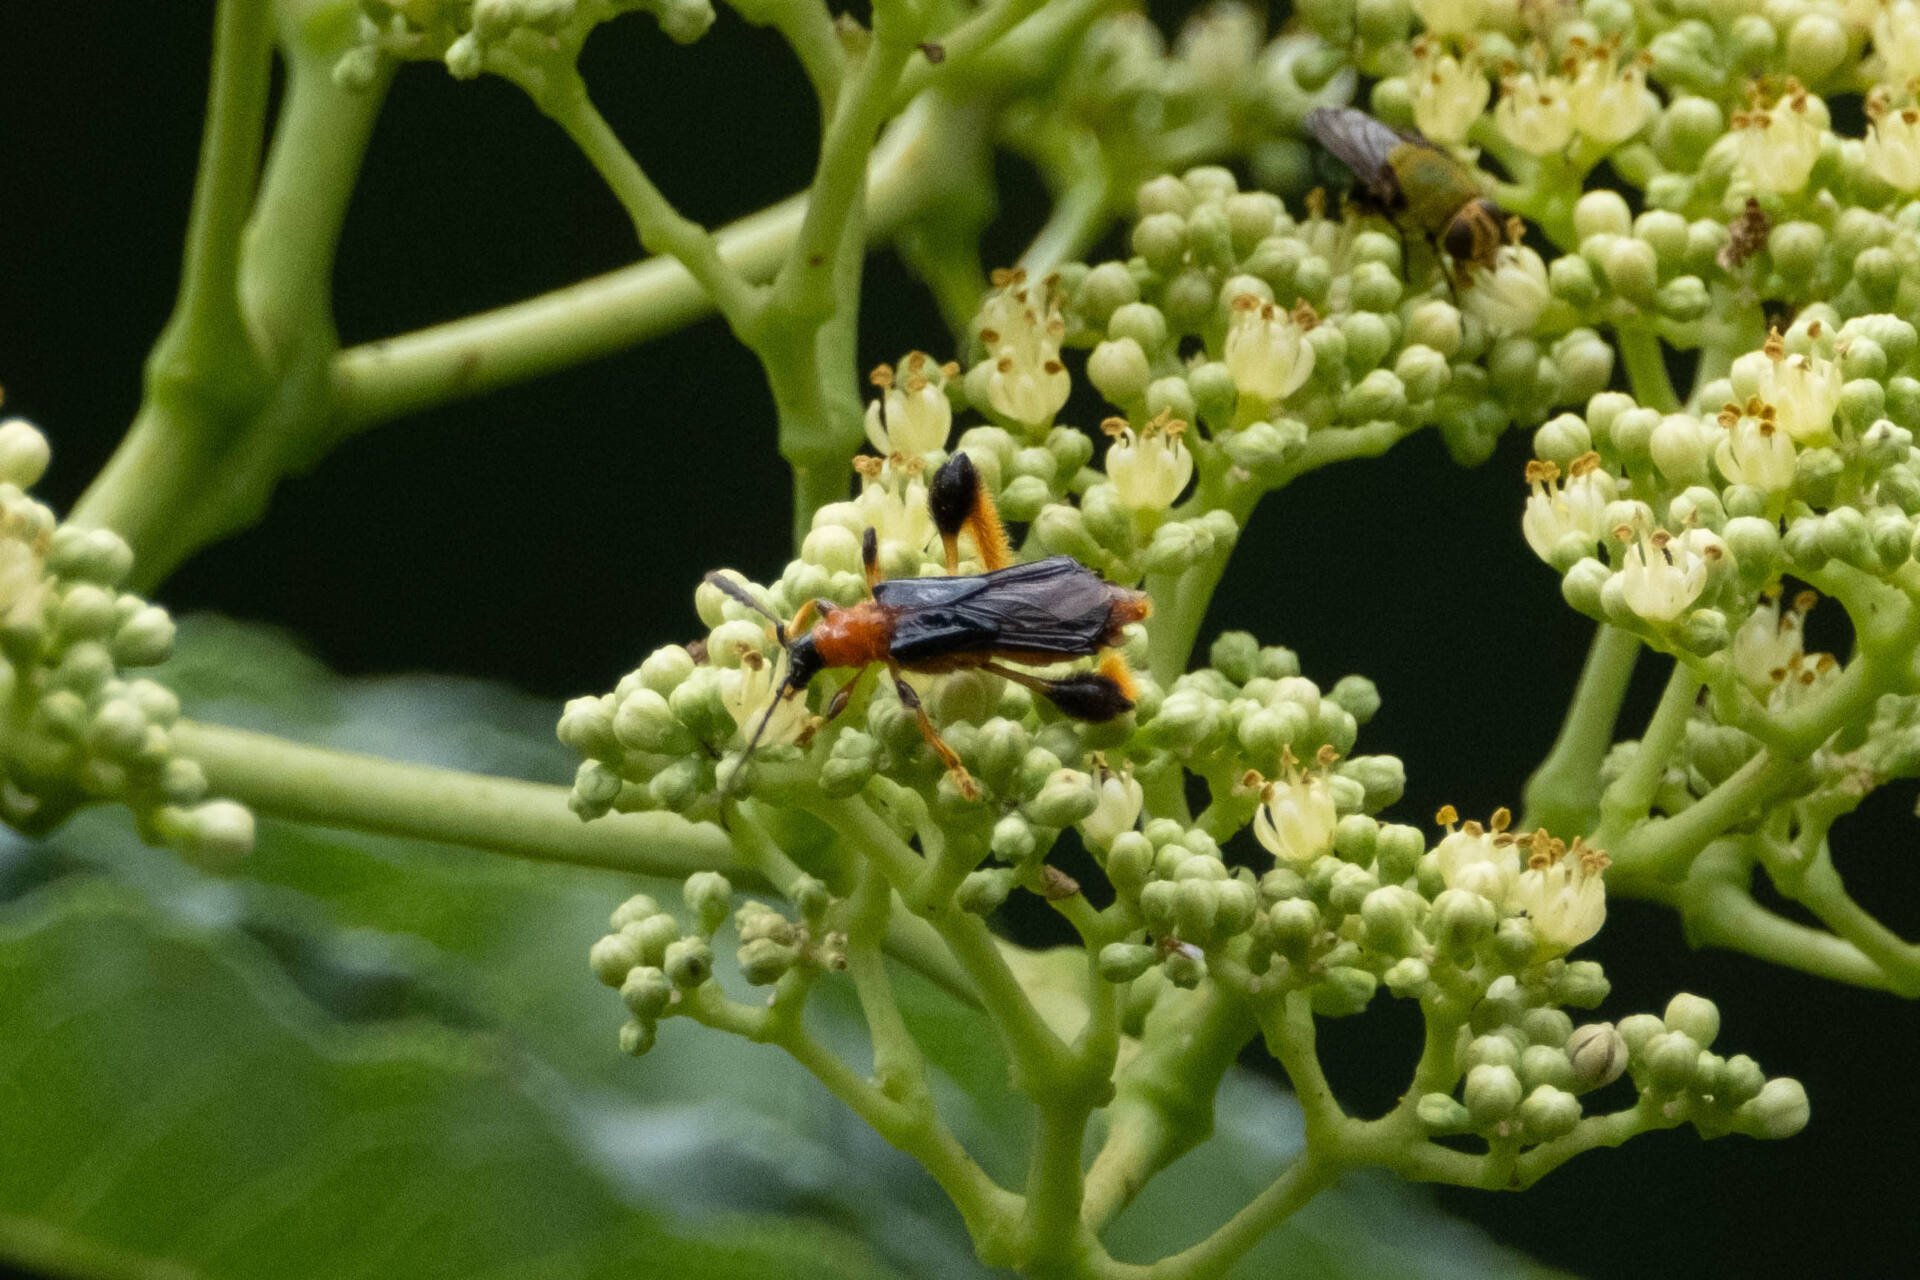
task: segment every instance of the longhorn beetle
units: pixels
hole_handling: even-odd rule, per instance
[[[994,506],[966,453],[959,453],[937,470],[929,485],[929,507],[943,542],[948,576],[885,580],[879,577],[876,533],[867,529],[862,548],[869,598],[845,609],[825,600],[808,601],[786,625],[731,579],[710,572],[705,581],[772,620],[787,657],[788,671],[749,740],[741,767],[750,759],[781,701],[801,693],[822,669],[887,666],[901,702],[916,715],[922,734],[968,798],[980,793],[957,755],[942,739],[903,672],[942,673],[978,668],[1014,681],[1050,699],[1066,716],[1089,722],[1107,721],[1134,708],[1135,689],[1129,669],[1117,653],[1108,653],[1096,671],[1047,678],[1006,664],[1042,665],[1068,658],[1092,656],[1119,643],[1126,625],[1147,618],[1152,604],[1146,594],[1111,583],[1067,555],[1016,565]],[[957,575],[960,532],[971,532],[988,571],[977,575]],[[857,678],[835,692],[821,722],[830,721],[846,707]]]

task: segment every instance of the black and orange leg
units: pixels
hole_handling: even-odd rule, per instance
[[[834,720],[846,710],[856,689],[866,675],[868,669],[862,669],[842,685],[831,696],[824,710],[820,715],[812,717],[796,739],[796,745],[805,748],[816,734]]]
[[[962,795],[969,800],[978,799],[980,794],[978,786],[956,753],[939,735],[915,690],[906,681],[897,666],[889,663],[889,670],[893,677],[897,694],[902,704],[914,713],[924,738],[943,763]]]
[[[1109,721],[1133,709],[1139,695],[1130,668],[1118,653],[1109,652],[1093,672],[1081,672],[1058,678],[1046,678],[995,662],[985,663],[983,669],[1019,684],[1047,698],[1064,714],[1073,719],[1094,723]]]
[[[929,484],[929,508],[943,543],[947,568],[950,574],[957,572],[959,559],[958,536],[964,531],[972,534],[985,569],[991,571],[1006,567],[1013,562],[1013,553],[996,507],[979,480],[978,473],[967,454],[957,453],[935,473]]]
[[[862,561],[864,578],[869,597],[882,578],[878,564],[878,539],[876,530],[869,526],[864,532],[862,540]]]

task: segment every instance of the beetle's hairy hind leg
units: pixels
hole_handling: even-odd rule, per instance
[[[958,756],[939,735],[915,690],[905,680],[898,667],[889,665],[889,669],[894,679],[896,691],[903,705],[914,712],[924,738],[942,761],[963,797],[969,800],[977,800],[980,796],[979,787]]]
[[[962,531],[971,532],[986,570],[991,571],[1006,567],[1013,562],[1013,553],[996,506],[982,485],[972,461],[965,452],[956,454],[935,473],[929,484],[928,506],[941,537],[949,575],[957,572],[959,559],[958,536]]]
[[[1046,678],[998,663],[985,663],[983,669],[1024,686],[1045,697],[1069,718],[1092,723],[1103,723],[1131,711],[1137,703],[1138,691],[1131,670],[1119,653],[1108,652],[1094,672],[1080,672],[1057,678]]]

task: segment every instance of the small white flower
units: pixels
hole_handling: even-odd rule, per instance
[[[1506,829],[1510,820],[1509,812],[1502,808],[1493,815],[1491,827],[1483,827],[1478,821],[1469,821],[1447,834],[1435,848],[1434,855],[1446,887],[1474,893],[1497,905],[1503,903],[1520,870],[1520,857],[1514,836]],[[1452,806],[1441,809],[1440,819],[1450,827],[1455,816]]]
[[[1142,785],[1135,779],[1130,766],[1118,773],[1102,768],[1098,776],[1099,805],[1080,825],[1081,833],[1093,848],[1105,850],[1119,834],[1133,830],[1143,807],[1144,793]]]
[[[1546,267],[1535,250],[1522,245],[1506,245],[1497,250],[1493,270],[1472,267],[1471,286],[1464,294],[1464,305],[1495,333],[1525,333],[1535,325],[1550,298]]]
[[[1879,63],[1876,79],[1878,84],[1899,88],[1920,75],[1920,5],[1910,0],[1896,0],[1882,8],[1872,24],[1872,44]]]
[[[1535,77],[1531,72],[1521,72],[1503,81],[1501,98],[1494,111],[1495,123],[1509,142],[1531,155],[1542,156],[1563,151],[1572,137],[1573,120],[1564,82],[1554,76]]]
[[[1784,681],[1803,656],[1804,618],[1814,602],[1813,592],[1802,592],[1795,600],[1792,607],[1783,613],[1778,597],[1764,598],[1734,633],[1730,646],[1731,660],[1735,672],[1755,695],[1765,699]]]
[[[859,529],[874,529],[885,558],[889,544],[897,544],[918,557],[934,542],[937,532],[927,505],[927,487],[920,478],[869,458],[855,460],[864,480],[862,492],[854,501]]]
[[[1818,445],[1828,443],[1843,381],[1837,364],[1819,356],[1787,355],[1780,334],[1773,332],[1760,352],[1750,352],[1735,360],[1729,374],[1735,396],[1743,400],[1752,396],[1774,407],[1776,423],[1799,445]]]
[[[1909,108],[1877,116],[1871,125],[1863,147],[1866,164],[1879,177],[1898,192],[1908,195],[1920,190],[1920,110]]]
[[[1692,538],[1692,534],[1706,531],[1690,530],[1687,536],[1677,539],[1663,529],[1654,529],[1628,549],[1621,575],[1623,596],[1629,608],[1641,618],[1654,623],[1671,622],[1699,596],[1705,585],[1710,559],[1725,555],[1724,545],[1704,544]]]
[[[766,714],[783,682],[777,678],[777,665],[757,652],[742,653],[740,665],[719,670],[719,678],[722,703],[735,723],[743,740],[752,735],[762,716]],[[798,735],[809,714],[804,696],[797,695],[778,703],[762,736],[763,743],[789,742]]]
[[[995,272],[995,291],[988,296],[974,324],[992,370],[988,380],[988,399],[993,410],[1021,424],[1038,427],[1050,423],[1070,394],[1070,378],[1060,358],[1060,344],[1065,331],[1056,282],[1052,276],[1030,287],[1023,271]]]
[[[1775,683],[1767,699],[1768,710],[1777,714],[1813,699],[1841,676],[1843,668],[1832,654],[1822,653],[1802,653],[1792,660]]]
[[[1729,483],[1750,485],[1769,493],[1783,492],[1791,486],[1795,475],[1797,452],[1790,435],[1779,427],[1774,406],[1761,402],[1757,397],[1749,401],[1745,409],[1730,403],[1724,407],[1718,419],[1721,434],[1715,448],[1714,459],[1722,475]]]
[[[1284,399],[1306,382],[1314,369],[1314,349],[1304,338],[1306,327],[1301,318],[1251,294],[1241,294],[1232,300],[1232,313],[1224,345],[1224,361],[1239,393],[1273,403]]]
[[[1607,43],[1575,54],[1578,64],[1565,93],[1573,127],[1600,146],[1612,148],[1634,136],[1644,127],[1658,104],[1645,85],[1645,63],[1636,57],[1620,65],[1617,48]]]
[[[1505,904],[1507,910],[1526,913],[1533,925],[1539,942],[1554,954],[1563,954],[1592,938],[1605,921],[1605,895],[1603,875],[1610,861],[1603,851],[1586,847],[1582,838],[1576,837],[1570,848],[1538,831],[1532,836],[1528,868],[1515,879]]]
[[[1827,131],[1828,114],[1823,102],[1789,79],[1788,87],[1769,109],[1752,108],[1733,114],[1732,121],[1741,170],[1757,191],[1787,195],[1804,189],[1819,155]]]
[[[1102,428],[1113,440],[1106,455],[1105,468],[1122,505],[1132,510],[1166,511],[1188,483],[1194,471],[1194,458],[1180,439],[1187,425],[1163,412],[1138,433],[1123,418],[1108,418]]]
[[[869,380],[883,392],[881,398],[868,404],[865,420],[866,437],[883,458],[898,454],[913,458],[944,447],[951,429],[952,409],[944,390],[945,377],[958,369],[942,369],[923,353],[913,352],[902,363],[898,377],[893,369],[883,364],[874,370]]]
[[[1469,52],[1463,59],[1441,51],[1434,42],[1422,39],[1414,45],[1415,64],[1410,79],[1413,114],[1417,128],[1431,141],[1452,145],[1464,143],[1471,128],[1485,110],[1490,96],[1490,86],[1478,55]]]
[[[1326,776],[1316,773],[1267,784],[1262,794],[1263,803],[1254,815],[1253,828],[1257,840],[1280,860],[1301,867],[1330,852],[1338,811]]]
[[[1616,493],[1615,479],[1601,467],[1599,454],[1590,451],[1572,462],[1564,484],[1558,484],[1559,468],[1551,462],[1529,462],[1526,474],[1532,491],[1523,514],[1523,533],[1529,545],[1542,560],[1551,562],[1553,550],[1570,534],[1579,533],[1590,546],[1600,541],[1606,529],[1606,507]]]

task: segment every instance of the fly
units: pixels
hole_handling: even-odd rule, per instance
[[[1474,170],[1416,131],[1395,129],[1354,108],[1316,108],[1305,115],[1304,126],[1325,149],[1349,168],[1370,200],[1389,216],[1445,250],[1454,263],[1453,278],[1458,288],[1467,285],[1466,267],[1473,264],[1490,271],[1495,266],[1495,253],[1507,240],[1508,214],[1483,194]]]

